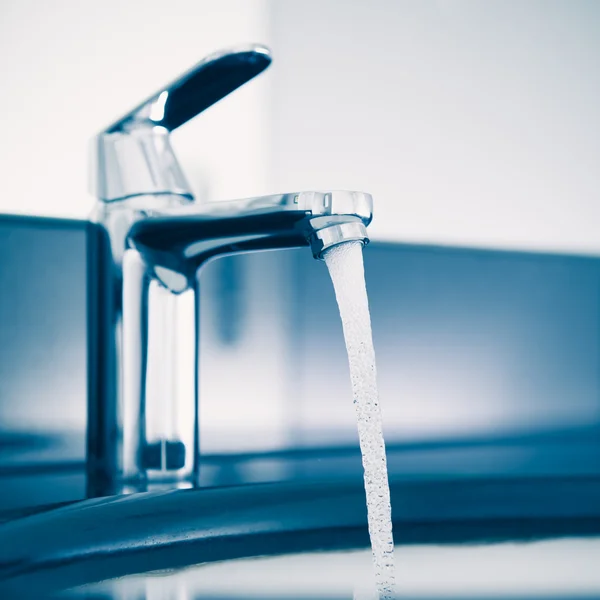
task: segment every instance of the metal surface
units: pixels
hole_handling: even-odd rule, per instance
[[[243,49],[215,54],[112,125],[97,138],[93,158],[97,203],[88,238],[88,494],[94,495],[137,490],[149,480],[185,487],[196,484],[198,467],[198,310],[197,306],[198,270],[210,259],[228,254],[308,246],[310,242],[322,244],[317,232],[328,229],[327,245],[366,236],[365,228],[372,219],[372,199],[367,193],[339,191],[301,192],[195,205],[169,143],[169,132],[265,69],[271,61],[267,50],[260,45]],[[182,320],[195,330],[194,347],[181,348],[174,323]],[[183,374],[178,372],[177,351],[194,355],[193,365]],[[195,296],[190,303],[184,291]]]
[[[128,234],[131,245],[142,254],[147,264],[153,268],[155,277],[167,287],[176,292],[193,287],[198,269],[210,259],[221,255],[261,250],[292,248],[310,245],[319,252],[335,244],[357,239],[368,241],[366,227],[371,221],[373,201],[368,193],[339,191],[308,191],[186,206],[160,210],[146,211],[147,217],[134,222]],[[187,282],[177,276],[184,275]]]
[[[169,133],[185,123],[266,69],[271,61],[268,49],[260,45],[249,45],[240,48],[218,52],[204,58],[191,69],[164,87],[109,126],[95,138],[92,147],[93,156],[92,161],[91,185],[93,195],[105,201],[118,200],[135,195],[171,193],[192,197],[188,184],[170,145]]]
[[[348,222],[342,224],[332,225],[315,232],[310,239],[313,256],[318,259],[322,259],[325,252],[329,249],[343,242],[352,241],[359,241],[365,246],[369,241],[366,229],[363,223],[357,222]]]

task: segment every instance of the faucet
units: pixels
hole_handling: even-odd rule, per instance
[[[229,254],[309,246],[317,260],[331,247],[353,239],[368,244],[366,227],[372,219],[372,197],[367,193],[331,190],[295,192],[221,202],[196,202],[171,146],[169,133],[265,70],[271,62],[270,51],[259,44],[212,54],[98,134],[92,144],[92,190],[97,201],[89,224],[87,254],[88,264],[88,381],[87,494],[93,496],[138,491],[155,487],[194,487],[200,465],[198,413],[198,354],[199,348],[198,305],[199,271],[210,260]],[[178,357],[177,318],[194,329],[192,356]]]

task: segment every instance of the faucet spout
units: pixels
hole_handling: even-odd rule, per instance
[[[197,272],[210,259],[228,254],[310,246],[315,258],[320,259],[327,249],[345,241],[358,240],[365,244],[369,242],[366,227],[372,219],[372,197],[367,193],[344,191],[308,191],[251,198],[231,201],[182,206],[158,211],[133,224],[129,233],[130,244],[141,254],[156,278],[174,292],[181,292],[194,285]]]

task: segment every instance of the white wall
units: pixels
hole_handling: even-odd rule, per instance
[[[0,69],[3,75],[3,92],[0,96],[0,211],[85,218],[92,203],[87,194],[87,143],[95,132],[208,52],[245,41],[272,41],[276,63],[269,72],[175,134],[175,141],[194,188],[205,198],[235,197],[276,190],[334,187],[365,189],[375,194],[377,212],[371,235],[377,238],[592,252],[600,250],[596,223],[600,222],[600,124],[597,108],[600,103],[600,4],[591,0],[428,1],[374,0],[370,2],[330,0],[171,0],[167,7],[157,0],[82,2],[74,0],[4,0],[0,5]]]
[[[273,71],[273,128],[272,161],[276,188],[347,188],[373,192],[377,209],[371,231],[373,238],[471,245],[600,252],[600,3],[582,0],[429,0],[386,0],[356,1],[326,0],[276,0],[271,2],[275,67]]]
[[[3,92],[0,96],[0,211],[85,218],[93,205],[87,191],[87,143],[94,134],[210,52],[220,48],[250,42],[266,42],[267,17],[265,0],[171,0],[167,3],[156,0],[81,2],[77,0],[4,0],[0,5],[0,68]],[[268,79],[264,76],[176,133],[173,138],[193,187],[204,197],[234,197],[263,191],[266,170],[264,140]]]

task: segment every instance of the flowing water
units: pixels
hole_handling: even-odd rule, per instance
[[[356,412],[360,446],[362,455],[368,515],[368,522],[375,573],[375,580],[380,600],[394,598],[395,579],[390,494],[388,480],[387,465],[377,385],[375,357],[364,272],[361,242],[348,242],[333,247],[323,255],[333,283],[341,317],[349,362],[354,403]]]

